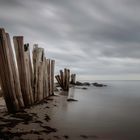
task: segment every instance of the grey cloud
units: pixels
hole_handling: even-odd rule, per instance
[[[75,72],[80,75],[115,75],[120,73],[123,74],[136,74],[140,75],[139,69],[140,69],[139,63],[140,59],[140,17],[139,15],[140,11],[139,7],[140,3],[138,0],[96,0],[51,0],[26,0],[22,1],[18,0],[0,0],[0,26],[4,27],[9,32],[11,36],[16,35],[25,35],[25,42],[35,43],[39,43],[40,46],[45,48],[46,52],[46,56],[51,58],[56,59],[56,72],[64,67],[69,67]]]

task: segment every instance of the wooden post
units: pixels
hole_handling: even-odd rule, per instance
[[[34,74],[33,67],[30,54],[30,48],[29,50],[30,46],[29,48],[29,43],[25,44],[24,45],[24,49],[25,53],[27,56],[29,63],[28,61],[29,65],[28,63],[29,67],[29,70],[31,82],[32,89],[34,85]]]
[[[44,88],[44,71],[45,61],[44,61],[40,62],[40,64],[38,74],[38,95],[37,100],[40,101],[45,97],[43,97],[44,93],[44,90],[43,92]]]
[[[73,74],[73,84],[76,84],[76,74]]]
[[[51,93],[51,84],[50,80],[51,72],[50,67],[51,69],[50,64],[50,59],[47,59],[47,65],[48,77],[48,93],[50,97]]]
[[[42,77],[43,67],[44,63],[43,65],[44,53],[44,49],[42,48],[38,48],[38,46],[39,45],[35,44],[33,50],[33,60],[34,74],[34,98],[35,102],[39,101],[40,99],[38,98],[43,98],[39,95],[37,94],[40,94],[41,87],[42,85],[40,84],[44,83],[41,81],[43,81],[41,77]],[[41,93],[42,95],[42,90]]]
[[[66,86],[67,82],[66,84],[67,74],[67,70],[68,69],[64,68],[64,89],[66,92]]]
[[[60,70],[60,77],[62,85],[63,88],[64,86],[64,74],[62,70]]]
[[[70,71],[71,70],[67,69],[67,83],[66,90],[69,91],[70,78]]]
[[[33,74],[31,63],[30,52],[29,48],[29,44],[25,44],[24,46],[24,50],[25,62],[25,70],[27,71],[25,71],[27,75],[27,79],[28,89],[29,91],[28,92],[30,95],[30,101],[32,105],[34,103],[33,92],[32,86],[33,82],[32,84],[33,78],[32,80],[33,76],[32,78]]]
[[[69,83],[74,84],[76,83],[76,74],[71,74],[71,82]]]
[[[8,46],[7,42],[7,38],[5,32],[5,30],[4,29],[0,29],[0,70],[1,84],[3,91],[3,93],[7,108],[10,113],[12,113],[20,110],[19,102],[18,101],[16,94],[15,85],[14,81],[18,80],[16,79],[14,80],[15,76],[14,78],[13,74],[14,76],[11,62],[11,53]]]
[[[63,90],[65,89],[63,89],[64,87],[63,86],[59,75],[56,75],[55,77],[58,82],[58,83]]]
[[[53,60],[51,60],[51,79],[50,77],[51,83],[51,95],[54,95],[54,71],[55,61]]]
[[[31,76],[28,75],[29,71],[29,64],[28,55],[25,55],[27,54],[23,52],[27,50],[24,48],[23,37],[24,36],[16,36],[14,37],[13,38],[14,44],[16,55],[18,68],[20,80],[21,89],[22,93],[25,106],[28,106],[32,104],[33,103],[32,100],[32,93],[31,84],[31,80],[29,80],[29,77]]]
[[[43,79],[44,83],[44,88],[43,93],[44,91],[43,96],[45,98],[49,96],[48,83],[48,73],[47,68],[48,70],[47,64],[47,60],[48,59],[44,58],[45,63],[44,66],[44,78],[43,76],[44,80]]]
[[[24,106],[23,97],[22,96],[20,83],[19,76],[18,74],[16,65],[13,52],[12,49],[10,38],[9,34],[7,33],[6,32],[7,44],[9,48],[9,52],[11,57],[10,61],[11,59],[11,66],[13,73],[14,85],[16,97],[18,100],[20,108],[23,108]]]

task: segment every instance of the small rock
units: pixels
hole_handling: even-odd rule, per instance
[[[66,100],[69,101],[79,101],[71,98],[70,98]]]

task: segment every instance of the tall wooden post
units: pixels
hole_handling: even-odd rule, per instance
[[[32,104],[33,103],[32,94],[33,94],[32,91],[31,84],[31,80],[29,78],[31,77],[27,74],[29,73],[28,69],[29,71],[29,60],[28,55],[25,55],[27,54],[23,52],[25,51],[25,52],[27,51],[28,51],[28,49],[26,50],[24,47],[23,38],[23,36],[16,36],[14,37],[13,38],[14,44],[16,55],[18,68],[20,80],[21,89],[22,93],[25,106],[28,106]]]
[[[55,60],[51,60],[51,95],[54,95],[54,70],[55,64]]]
[[[45,97],[43,97],[44,91],[43,92],[44,88],[44,71],[45,61],[44,61],[40,62],[40,64],[38,74],[38,95],[37,100],[40,101]]]
[[[32,84],[33,80],[32,77],[33,79],[32,75],[33,77],[33,73],[32,68],[30,55],[29,44],[25,44],[24,46],[24,50],[25,62],[25,70],[27,71],[25,71],[27,75],[26,79],[28,86],[28,92],[30,95],[30,101],[32,105],[34,103],[33,92],[32,86],[33,82]]]
[[[45,62],[44,67],[44,78],[43,76],[44,80],[43,79],[44,83],[44,88],[43,93],[44,91],[43,96],[45,98],[49,96],[48,82],[48,71],[47,60],[48,59],[44,58],[44,64]]]
[[[7,38],[5,32],[5,30],[1,28],[0,31],[0,72],[1,84],[3,91],[4,98],[6,103],[7,108],[10,113],[12,113],[20,110],[20,107],[19,102],[16,95],[15,85],[14,81],[18,80],[16,79],[14,80],[15,76],[14,78],[13,74],[14,76],[11,62],[11,53],[8,46],[7,42]]]
[[[34,83],[34,74],[32,62],[31,60],[32,58],[30,55],[30,48],[29,50],[30,46],[29,48],[29,43],[25,44],[24,45],[24,50],[25,54],[28,59],[27,59],[29,67],[29,73],[31,81],[31,85],[33,89]]]
[[[50,59],[47,59],[47,65],[48,77],[48,93],[50,97],[51,93],[51,84],[50,79],[51,73],[51,69],[50,64],[51,66]]]
[[[44,66],[43,62],[44,56],[44,49],[42,48],[38,48],[38,46],[39,45],[35,44],[33,50],[33,59],[34,75],[34,98],[35,102],[39,101],[42,97],[42,95],[40,97],[39,93],[40,95],[40,91],[41,93],[42,94],[41,88],[43,84],[42,74],[43,72],[42,68],[43,70],[43,64]]]
[[[24,106],[23,97],[22,96],[20,83],[19,76],[18,74],[16,65],[13,52],[12,49],[10,38],[9,34],[7,33],[6,32],[7,44],[9,48],[9,52],[11,57],[10,61],[11,59],[11,67],[13,72],[13,76],[15,89],[15,93],[19,103],[20,108],[23,108]]]

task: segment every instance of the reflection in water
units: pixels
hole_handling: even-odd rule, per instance
[[[75,88],[73,87],[69,89],[68,98],[74,99]]]

